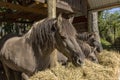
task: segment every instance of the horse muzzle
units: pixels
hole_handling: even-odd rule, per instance
[[[73,66],[74,64],[76,67],[81,66],[84,64],[84,58],[82,58],[78,56],[74,56],[72,59]]]

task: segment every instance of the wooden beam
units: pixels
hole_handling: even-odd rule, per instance
[[[63,10],[67,12],[74,12],[74,10],[72,9],[70,5],[66,4],[65,4],[61,1],[59,2],[57,2],[57,8]]]
[[[1,12],[0,11],[0,16],[4,17],[5,18],[11,18],[16,19],[20,18],[27,19],[31,19],[31,15],[30,17],[29,14],[24,14],[24,15],[22,14],[10,13],[3,12],[5,13]]]
[[[56,0],[49,0],[47,1],[48,7],[48,18],[56,18]]]
[[[97,39],[100,43],[100,38],[98,24],[98,12],[95,12],[89,11],[89,15],[88,20],[89,18],[88,23],[89,28],[88,26],[89,29],[89,32],[93,32],[97,35]]]
[[[87,10],[90,11],[94,11],[94,12],[103,10],[111,8],[119,7],[120,6],[120,2],[114,2],[116,3],[106,4],[95,8],[89,9]]]
[[[4,16],[4,18],[7,18],[16,20],[20,18],[24,19],[28,19],[32,21],[36,20],[34,21],[45,18],[47,16],[45,15],[37,14],[29,13],[25,13],[20,11],[16,11],[18,12],[12,13],[0,12],[0,16]],[[45,10],[46,6],[41,3],[38,4],[34,3],[28,6],[25,7],[36,8],[44,7]]]
[[[56,18],[56,0],[47,0],[48,10],[48,18],[52,19],[50,18]],[[53,50],[50,56],[50,62],[53,62],[49,65],[51,69],[52,67],[56,66],[57,63],[55,63],[57,62],[52,59],[57,59],[57,53],[56,55],[57,51],[56,53],[57,50],[55,48],[54,52]]]
[[[16,20],[20,18],[24,19],[28,19],[34,21],[34,20],[38,20],[38,18],[41,19],[45,18],[45,16],[40,16],[32,14],[24,13],[9,13],[3,12],[5,13],[1,12],[0,11],[0,16],[2,16],[4,18],[8,18],[15,19]]]
[[[35,8],[26,7],[19,5],[6,2],[4,2],[0,1],[0,7],[3,7],[11,9],[16,10],[23,12],[27,12],[37,14],[47,15],[47,10],[43,9],[39,9]]]
[[[74,11],[69,4],[68,4],[63,1],[56,1],[56,5],[57,9],[60,9],[57,11],[70,12],[74,12]],[[38,4],[39,2],[40,4],[43,3],[41,4],[45,3],[45,0],[36,0]],[[49,0],[51,1],[53,0]],[[45,4],[44,6],[46,6]]]
[[[90,9],[90,5],[88,1],[89,0],[85,0],[87,4],[87,8]]]
[[[35,0],[36,3],[41,3],[39,2],[44,3],[48,0]]]
[[[39,1],[35,0],[35,3],[32,3],[36,5],[32,5],[34,6],[38,5],[42,7],[47,8],[47,4],[41,1]],[[33,6],[31,6],[31,7],[32,7]]]
[[[35,21],[21,21],[15,20],[11,18],[5,18],[7,19],[1,18],[0,17],[0,22],[4,22],[15,23],[13,22],[18,23],[27,23],[31,24]]]

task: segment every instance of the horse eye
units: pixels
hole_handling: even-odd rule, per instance
[[[55,26],[52,26],[51,30],[55,32],[57,30]]]
[[[61,36],[62,39],[66,39],[66,37],[65,36]]]

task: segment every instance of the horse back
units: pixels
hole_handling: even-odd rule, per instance
[[[1,47],[1,51],[0,56],[2,56],[2,62],[3,60],[5,64],[9,66],[9,68],[13,69],[14,70],[24,72],[26,69],[26,72],[30,73],[34,71],[36,66],[35,58],[31,48],[28,43],[26,43],[25,39],[22,37],[14,37],[7,39],[2,48]]]
[[[10,34],[8,34],[4,36],[0,39],[0,50],[2,48],[5,42],[9,39],[13,37],[19,36],[19,35],[12,33]]]

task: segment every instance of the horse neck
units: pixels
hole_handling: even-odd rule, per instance
[[[43,26],[45,25],[38,27],[41,29],[35,28],[37,27],[32,27],[32,29],[25,35],[29,36],[27,37],[30,41],[31,47],[32,45],[35,49],[36,47],[36,50],[38,51],[37,54],[38,52],[42,55],[46,54],[44,55],[49,54],[54,50],[54,45],[55,43],[54,40],[55,42],[54,38],[54,34],[52,34],[51,29],[51,27],[49,26]]]
[[[51,28],[48,26],[40,26],[40,29],[38,30],[39,29],[33,26],[28,32],[29,33],[27,33],[23,36],[25,37],[27,42],[29,42],[29,44],[32,48],[35,56],[36,57],[37,69],[37,70],[41,70],[49,66],[48,64],[50,64],[50,56],[52,52],[54,49],[54,43],[55,39],[54,41],[54,36],[51,31]]]

